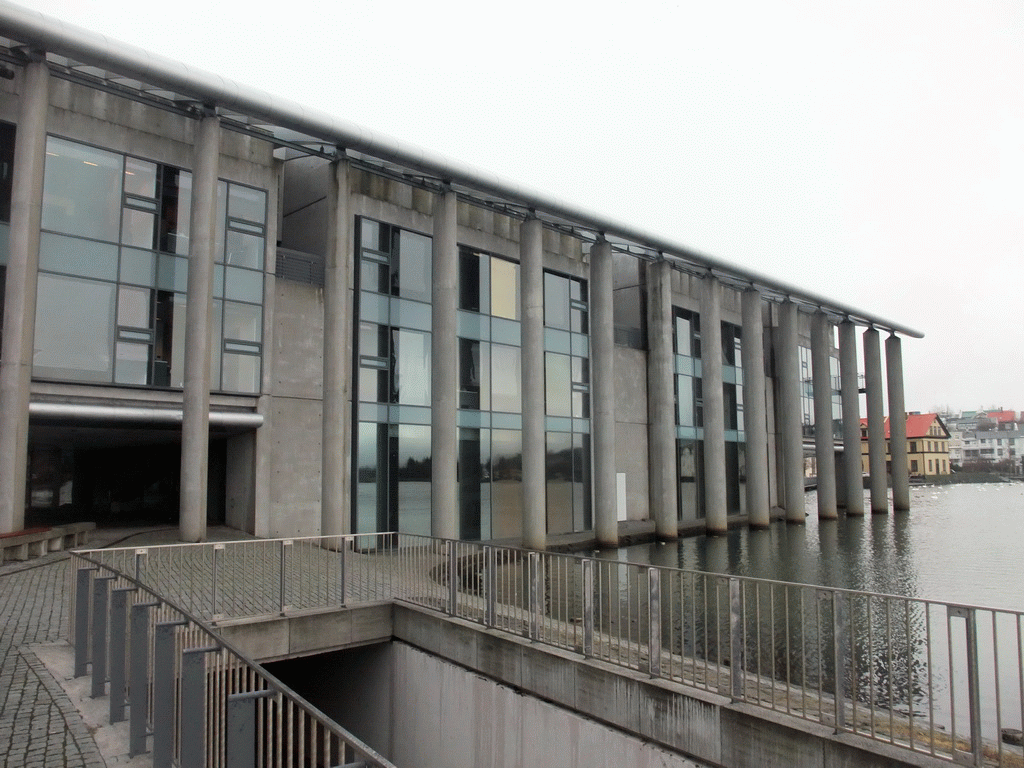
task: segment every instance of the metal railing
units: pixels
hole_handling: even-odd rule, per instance
[[[389,762],[213,632],[198,616],[176,604],[163,587],[152,588],[116,563],[123,551],[71,552],[70,589],[73,605],[70,638],[74,651],[74,676],[91,675],[91,696],[109,696],[109,723],[129,722],[129,757],[150,753],[154,768],[181,766],[217,768],[289,768],[308,765],[395,768]],[[177,575],[194,566],[206,547],[200,547],[177,559]],[[146,551],[132,550],[132,559],[141,566]],[[92,556],[114,554],[107,562]]]
[[[140,579],[203,619],[212,620],[322,608],[376,600],[400,600],[662,678],[921,753],[971,765],[1024,766],[1021,750],[1002,739],[1024,722],[1024,613],[839,589],[675,569],[404,534],[390,533],[92,551],[88,556]]]

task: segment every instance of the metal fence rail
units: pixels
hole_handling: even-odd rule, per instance
[[[98,552],[73,552],[70,570],[73,622],[70,639],[75,653],[75,677],[90,675],[92,697],[109,696],[109,722],[129,721],[129,755],[151,754],[153,768],[169,768],[174,765],[214,768],[289,768],[309,765],[393,768],[392,764],[211,631],[197,616],[175,604],[167,593],[217,581],[213,572],[222,562],[224,549],[203,546],[166,551],[142,568],[146,550],[102,550],[106,563],[92,556]],[[132,573],[153,577],[155,561],[168,570],[153,580],[164,586],[149,587]],[[210,606],[217,589],[205,589],[196,604]],[[265,603],[250,602],[245,604],[263,609]],[[256,595],[270,588],[265,583]]]
[[[1024,613],[846,590],[666,568],[404,534],[387,534],[272,540],[93,551],[88,556],[136,576],[199,617],[212,620],[394,599],[408,602],[594,658],[908,749],[967,765],[1024,766],[1020,748],[1003,741],[1003,733],[1021,729],[1024,718]]]

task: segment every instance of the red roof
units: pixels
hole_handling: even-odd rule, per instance
[[[1016,415],[1014,411],[997,411],[989,412],[985,414],[988,418],[997,422],[998,423],[1012,423],[1016,421]]]
[[[907,438],[920,438],[929,436],[929,430],[934,422],[938,419],[938,413],[929,413],[925,414],[907,414],[906,434]],[[885,436],[888,440],[890,436],[890,426],[889,419],[887,416],[884,421]],[[862,427],[867,426],[867,419],[863,417],[860,421]]]

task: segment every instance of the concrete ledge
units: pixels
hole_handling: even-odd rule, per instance
[[[724,696],[692,688],[532,642],[527,639],[402,603],[394,604],[394,638],[515,689],[652,742],[699,761],[736,768],[876,768],[889,767],[938,768],[950,762],[847,733],[836,734],[833,728],[748,704],[737,703]]]
[[[4,534],[0,534],[0,548],[2,548],[2,562],[11,561],[23,561],[77,546],[82,546],[88,542],[89,532],[96,528],[95,522],[79,522],[56,526],[34,529]]]
[[[217,633],[247,656],[262,663],[300,657],[371,644],[390,641],[393,635],[392,603],[383,602],[362,605],[350,608],[321,609],[251,618],[216,622],[213,627]]]

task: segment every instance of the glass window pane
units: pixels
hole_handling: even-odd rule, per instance
[[[373,261],[361,260],[360,275],[360,286],[361,290],[369,291],[379,293],[390,293],[389,281],[390,271],[388,266]]]
[[[157,291],[155,314],[153,384],[157,386],[174,387],[181,387],[183,382],[186,296],[166,291]]]
[[[519,264],[495,257],[491,257],[490,261],[491,275],[491,315],[514,320],[519,320]]]
[[[42,233],[40,239],[39,268],[48,271],[112,281],[117,280],[117,246],[47,233]]]
[[[116,347],[115,374],[115,383],[133,385],[145,385],[149,383],[150,356],[151,348],[149,344],[139,344],[123,342],[117,342]]]
[[[400,532],[430,536],[431,527],[431,428],[427,426],[403,425],[397,425],[397,454],[394,465],[394,480],[397,484],[397,500],[398,528]]]
[[[42,228],[117,243],[120,224],[123,156],[50,136],[47,141],[42,216]]]
[[[463,428],[458,430],[459,449],[458,472],[459,535],[462,540],[477,540],[490,537],[490,469],[489,430],[471,429]]]
[[[573,434],[573,497],[574,525],[576,531],[592,530],[592,513],[590,489],[590,439],[588,434]]]
[[[550,353],[545,353],[546,406],[546,413],[551,416],[572,417],[571,396],[570,360],[568,356]]]
[[[382,229],[386,226],[378,222],[363,218],[360,221],[360,231],[361,247],[377,251],[388,250],[387,245],[381,245],[387,243],[387,239],[386,235],[382,235]]]
[[[493,429],[491,433],[491,463],[490,490],[492,538],[508,538],[522,536],[522,501],[521,497],[522,469],[521,431]]]
[[[459,339],[459,396],[458,407],[464,409],[489,410],[489,344],[469,339]]]
[[[125,161],[124,178],[124,192],[149,198],[154,198],[156,193],[157,167],[154,163],[131,157],[127,157]]]
[[[229,187],[228,208],[228,215],[233,218],[238,218],[262,224],[266,221],[266,193],[262,190],[247,187],[232,183]]]
[[[496,344],[491,344],[492,388],[492,410],[501,412],[520,413],[522,405],[521,390],[521,352],[519,348]]]
[[[222,181],[218,181],[217,188],[217,203],[215,249],[215,262],[223,263],[225,251],[226,218],[227,200],[227,182]]]
[[[256,269],[260,269],[263,263],[264,247],[264,237],[234,230],[227,230],[227,249],[224,261],[228,264]]]
[[[357,492],[355,516],[355,531],[361,533],[377,532],[378,528],[378,510],[379,500],[387,500],[386,473],[380,470],[387,467],[386,438],[385,432],[383,462],[381,457],[378,436],[382,426],[386,431],[386,425],[362,422],[358,426],[357,465],[356,474]]]
[[[151,328],[151,320],[150,292],[148,289],[125,287],[119,289],[117,317],[117,324],[124,327],[135,328]]]
[[[223,314],[223,301],[214,298],[213,303],[210,352],[211,374],[211,382],[210,386],[212,390],[221,390],[221,369]]]
[[[547,531],[551,534],[573,532],[573,469],[572,434],[549,432],[546,436],[546,490],[547,512]]]
[[[694,403],[693,378],[686,376],[677,376],[677,424],[684,426],[695,426],[694,417]]]
[[[224,306],[224,338],[243,341],[262,342],[262,308],[258,306],[225,301]]]
[[[224,352],[223,357],[223,375],[221,389],[227,391],[245,393],[259,393],[260,387],[261,357],[254,355],[239,354]]]
[[[476,312],[481,312],[481,256],[475,252],[465,249],[461,249],[459,259],[459,308],[465,310]]]
[[[189,247],[191,189],[191,173],[161,165],[161,206],[158,247],[160,251],[186,255]]]
[[[263,297],[263,274],[258,271],[233,267],[225,267],[225,294],[226,298],[257,303],[262,303]]]
[[[679,439],[678,445],[679,499],[679,520],[692,520],[704,518],[703,491],[703,441]]]
[[[38,280],[34,363],[33,374],[42,378],[54,378],[66,380],[109,383],[112,379],[115,296],[115,284],[105,283],[68,277],[40,274]]]
[[[121,248],[120,281],[154,288],[156,280],[156,258],[154,253],[150,251],[126,248]]]
[[[392,402],[410,405],[430,406],[431,376],[430,356],[431,352],[431,340],[429,334],[405,330],[393,330],[392,335],[394,350],[395,370],[393,375],[392,392]]]
[[[163,290],[187,293],[188,271],[188,263],[187,258],[174,256],[160,255],[158,259],[157,270],[157,287]]]
[[[425,236],[402,230],[399,239],[397,294],[401,297],[426,302],[431,302],[431,270],[432,256],[431,239]]]
[[[564,277],[550,273],[544,273],[544,311],[545,325],[566,330],[570,330],[569,279]]]

